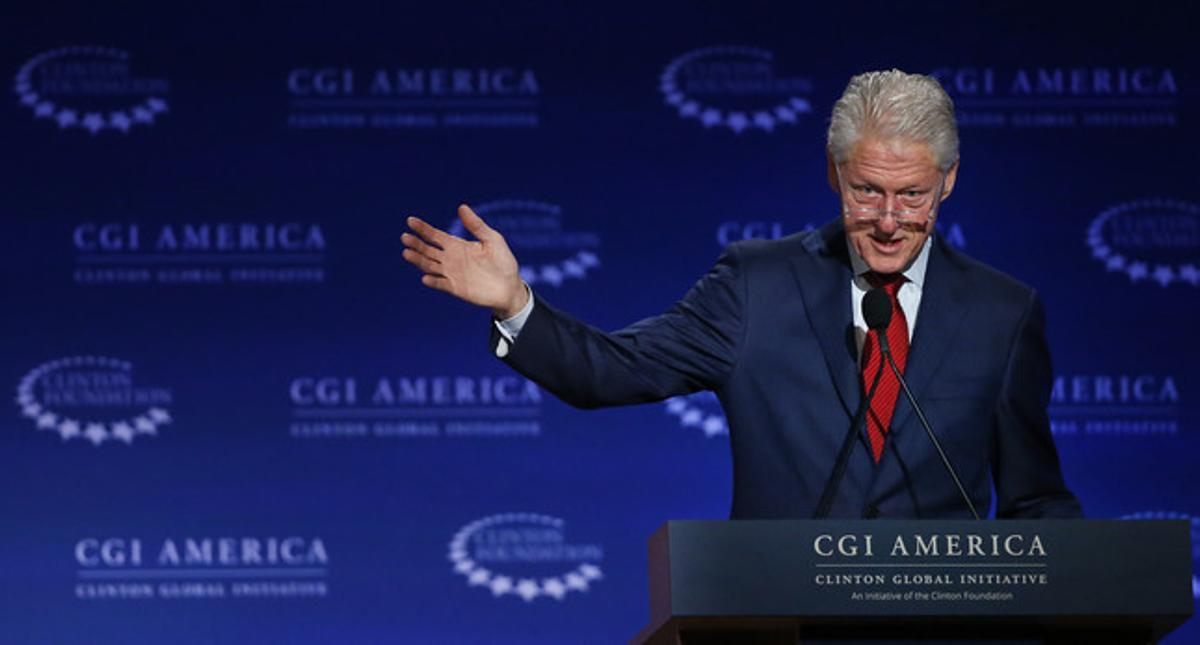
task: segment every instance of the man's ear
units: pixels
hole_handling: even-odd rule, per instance
[[[956,182],[957,172],[959,165],[959,160],[956,159],[946,174],[946,178],[944,183],[943,190],[941,197],[941,201],[943,201],[949,197],[952,192]]]
[[[836,194],[840,194],[840,189],[838,182],[837,167],[831,152],[827,148],[827,179],[830,187]]]

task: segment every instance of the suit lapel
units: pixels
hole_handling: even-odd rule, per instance
[[[795,278],[799,284],[807,317],[821,345],[825,361],[847,415],[852,416],[861,399],[855,344],[853,338],[853,321],[850,303],[850,286],[852,275],[841,219],[837,218],[806,238],[805,245],[807,253],[793,255],[792,267]]]
[[[953,259],[940,238],[936,238],[932,247],[915,330],[905,371],[905,377],[914,396],[918,401],[945,357],[947,349],[960,329],[971,302],[968,292],[969,282],[961,265]],[[913,411],[902,392],[893,416],[892,427],[901,429]]]
[[[961,332],[962,324],[971,305],[967,272],[944,245],[944,241],[936,237],[932,247],[916,325],[905,371],[905,377],[915,398],[920,402],[922,395],[945,358],[955,336]],[[901,391],[897,402],[882,458],[869,489],[868,500],[891,496],[892,492],[904,487],[907,480],[904,469],[920,461],[922,453],[933,450],[924,431],[913,417],[913,408]],[[920,501],[912,496],[913,513],[921,515]],[[931,419],[935,432],[937,420]]]

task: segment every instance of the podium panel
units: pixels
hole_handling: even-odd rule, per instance
[[[881,640],[979,639],[994,642],[1146,642],[1159,639],[1186,620],[1193,612],[1189,526],[1182,521],[1042,520],[968,521],[763,521],[673,521],[665,524],[649,539],[651,624],[634,640],[639,643],[788,643],[848,639]]]

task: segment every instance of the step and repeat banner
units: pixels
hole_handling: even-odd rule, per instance
[[[405,216],[414,214],[461,234],[454,207],[467,201],[510,241],[537,296],[610,330],[665,309],[735,240],[781,237],[835,218],[839,206],[825,179],[824,135],[831,106],[854,72],[893,67],[936,75],[957,102],[963,143],[960,181],[938,224],[948,242],[1038,288],[1045,299],[1055,371],[1051,413],[1066,476],[1092,518],[1187,518],[1200,534],[1200,487],[1193,475],[1200,445],[1200,351],[1191,333],[1200,319],[1200,189],[1195,176],[1200,129],[1200,66],[1188,11],[1147,3],[1118,15],[1039,7],[982,10],[943,3],[901,7],[872,2],[806,8],[792,3],[286,3],[214,6],[70,3],[12,5],[0,30],[2,168],[0,379],[10,395],[0,416],[0,641],[16,643],[622,642],[647,622],[646,538],[665,520],[726,517],[732,485],[726,420],[711,393],[601,412],[570,409],[489,354],[489,314],[424,288],[401,256]],[[1200,638],[1190,625],[1171,642]]]

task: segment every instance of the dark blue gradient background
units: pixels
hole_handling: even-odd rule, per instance
[[[1056,375],[1171,379],[1180,395],[1161,412],[1179,423],[1175,435],[1058,436],[1064,472],[1092,518],[1155,512],[1200,515],[1197,347],[1190,334],[1200,320],[1200,288],[1180,280],[1167,286],[1106,271],[1086,245],[1086,229],[1096,215],[1117,204],[1153,196],[1200,203],[1196,179],[1200,82],[1193,13],[1172,3],[1072,6],[857,2],[814,4],[752,1],[633,3],[204,3],[26,3],[7,7],[0,25],[0,68],[13,74],[36,53],[71,44],[100,44],[129,51],[136,74],[169,79],[170,112],[152,126],[92,135],[35,119],[6,83],[0,117],[1,384],[12,389],[33,367],[60,357],[97,354],[132,361],[138,382],[171,388],[173,422],[155,437],[98,446],[37,431],[11,402],[0,418],[0,639],[17,643],[622,642],[647,621],[645,538],[666,519],[726,517],[731,483],[727,440],[681,426],[662,404],[582,413],[543,395],[538,438],[297,439],[289,436],[289,385],[299,377],[503,376],[509,372],[487,352],[488,314],[423,288],[399,252],[406,214],[448,225],[457,204],[526,197],[562,206],[564,228],[599,234],[602,265],[583,280],[535,287],[538,295],[602,328],[619,327],[668,307],[720,253],[716,231],[730,223],[771,223],[790,233],[836,215],[836,201],[825,180],[824,133],[830,108],[852,74],[874,68],[1129,69],[1171,70],[1178,91],[1164,98],[1178,125],[1153,127],[963,128],[959,186],[942,210],[943,225],[958,227],[967,252],[1039,288],[1045,302]],[[319,535],[329,550],[329,597],[318,599],[84,601],[74,598],[76,542],[85,537],[161,538]],[[185,222],[318,222],[326,240],[324,284],[189,286],[75,285],[72,231],[83,222],[138,222],[145,230]],[[509,67],[534,69],[540,88],[539,127],[303,131],[285,127],[290,69],[322,67]],[[604,545],[603,580],[562,600],[495,597],[453,573],[445,551],[454,532],[475,519],[510,511],[531,511],[565,519],[568,541]],[[811,78],[813,112],[770,133],[707,128],[678,116],[657,90],[664,65],[689,50],[740,43],[774,52],[776,73]],[[1169,642],[1200,640],[1190,624]],[[1186,258],[1200,263],[1195,227]]]

